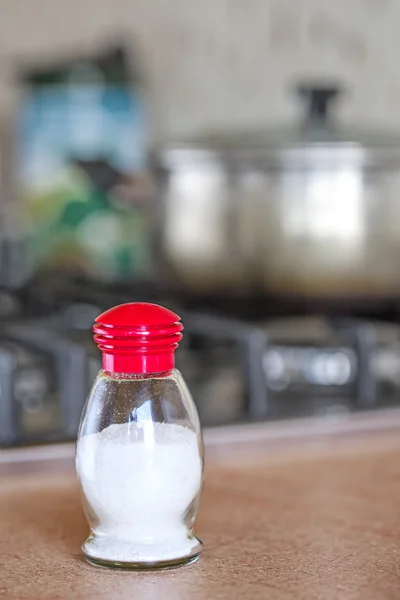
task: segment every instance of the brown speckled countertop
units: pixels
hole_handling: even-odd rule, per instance
[[[196,530],[206,546],[197,564],[169,571],[146,573],[115,571],[92,567],[81,558],[80,545],[88,532],[82,513],[70,459],[54,461],[44,469],[36,462],[26,463],[24,467],[10,464],[0,470],[0,596],[10,600],[132,600],[218,600],[227,599],[332,600],[397,600],[400,596],[400,436],[396,427],[380,431],[344,436],[314,436],[312,443],[300,439],[278,445],[262,439],[236,452],[226,443],[223,452],[210,451],[203,499]]]

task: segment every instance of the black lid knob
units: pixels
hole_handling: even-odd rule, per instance
[[[339,96],[342,92],[342,90],[339,86],[331,85],[322,85],[300,84],[296,86],[297,94],[307,103],[306,123],[317,122],[324,122],[329,120],[330,110],[331,105]]]

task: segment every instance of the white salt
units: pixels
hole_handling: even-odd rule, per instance
[[[184,520],[186,511],[199,492],[201,486],[202,466],[196,433],[177,424],[154,423],[149,421],[140,423],[113,424],[98,433],[84,436],[78,441],[76,462],[82,489],[86,500],[88,512],[94,522],[95,537],[85,548],[85,552],[95,558],[120,562],[148,562],[170,560],[189,555],[198,542],[190,533]]]

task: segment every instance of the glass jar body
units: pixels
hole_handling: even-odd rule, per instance
[[[82,547],[87,560],[101,565],[131,568],[159,568],[194,562],[201,552],[201,542],[194,536],[193,528],[199,504],[202,485],[204,452],[200,425],[195,405],[180,373],[176,369],[164,373],[138,376],[100,372],[94,384],[83,411],[77,442],[76,467],[86,516],[92,533]]]

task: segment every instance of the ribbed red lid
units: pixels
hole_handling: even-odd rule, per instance
[[[132,374],[157,373],[173,369],[175,361],[174,353],[182,337],[183,328],[178,315],[166,308],[155,304],[139,302],[133,302],[119,305],[108,310],[97,317],[93,329],[95,334],[94,339],[102,353],[104,370],[110,372]]]

